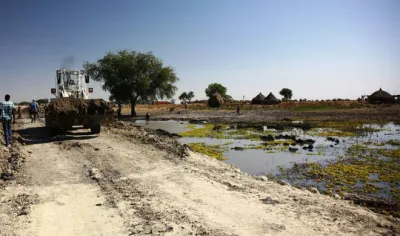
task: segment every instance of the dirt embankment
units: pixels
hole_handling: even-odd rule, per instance
[[[400,221],[392,217],[379,215],[350,202],[332,198],[273,182],[264,177],[253,177],[241,172],[236,168],[219,161],[190,151],[167,134],[162,134],[133,126],[122,122],[106,127],[100,136],[85,136],[78,132],[54,139],[45,138],[41,124],[25,122],[23,134],[27,145],[22,148],[27,151],[25,164],[16,176],[15,183],[0,193],[1,209],[0,226],[3,234],[10,235],[395,235],[400,233],[398,228]],[[13,209],[29,209],[14,213]]]
[[[0,144],[1,145],[0,152],[0,187],[7,185],[7,181],[15,179],[15,175],[20,169],[24,161],[25,155],[26,157],[26,152],[23,147],[24,143],[23,138],[17,133],[13,130],[12,136],[12,140],[10,145],[11,147],[7,150],[3,148],[5,146],[4,141],[4,135],[3,130],[4,129],[0,128],[0,137],[1,141]],[[13,129],[18,129],[22,126],[18,124],[13,124]]]

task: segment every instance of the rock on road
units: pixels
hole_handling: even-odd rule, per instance
[[[20,131],[25,140],[26,159],[14,183],[0,191],[0,235],[200,235],[369,235],[396,234],[398,221],[389,217],[376,214],[364,208],[352,205],[347,202],[287,186],[283,186],[271,181],[246,175],[233,167],[205,156],[190,152],[188,156],[180,156],[176,151],[179,144],[167,137],[157,138],[157,135],[131,125],[123,124],[119,127],[104,128],[102,133],[97,136],[85,134],[85,130],[77,130],[57,139],[49,139],[46,135],[46,131],[41,123],[30,123],[26,120]],[[170,141],[163,145],[163,140]]]

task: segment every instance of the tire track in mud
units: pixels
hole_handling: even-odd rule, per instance
[[[16,201],[9,201],[5,205],[15,209],[20,209],[18,217],[14,218],[7,230],[2,231],[0,235],[96,235],[124,235],[124,227],[111,209],[95,205],[103,200],[98,186],[89,184],[83,173],[81,162],[76,162],[72,156],[72,152],[65,150],[59,151],[59,142],[55,142],[47,137],[45,128],[39,123],[29,123],[25,121],[24,128],[21,130],[27,144],[24,148],[29,153],[17,179],[18,185],[8,188],[4,197]]]
[[[158,197],[164,194],[156,188],[157,184],[148,179],[145,181],[139,176],[148,170],[137,169],[139,173],[134,174],[134,176],[127,176],[112,166],[117,164],[112,162],[120,157],[109,152],[106,154],[98,152],[98,145],[94,145],[87,143],[77,145],[75,142],[65,143],[63,148],[72,149],[88,160],[88,164],[87,169],[90,177],[99,185],[106,197],[108,205],[118,209],[120,214],[125,220],[125,225],[129,228],[132,234],[146,235],[149,234],[184,235],[232,235],[216,229],[210,229],[205,223],[191,217],[183,211],[170,206]],[[166,159],[173,160],[172,156]]]

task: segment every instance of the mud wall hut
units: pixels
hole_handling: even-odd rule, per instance
[[[264,102],[265,96],[260,92],[257,96],[252,99],[251,104],[263,104]]]
[[[380,88],[380,89],[369,96],[368,97],[368,102],[372,104],[390,104],[395,103],[395,101],[394,97],[390,94],[388,92],[384,91]]]
[[[279,104],[281,102],[273,95],[272,91],[264,100],[264,104],[269,105]]]
[[[218,108],[222,105],[223,105],[224,101],[222,97],[219,93],[215,93],[211,95],[208,101],[208,105],[209,107]]]
[[[393,95],[394,99],[395,99],[395,103],[400,104],[400,95]]]

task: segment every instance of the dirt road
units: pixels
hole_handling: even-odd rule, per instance
[[[400,223],[397,219],[376,214],[364,208],[352,205],[347,202],[269,181],[265,178],[248,176],[237,169],[222,162],[188,151],[173,139],[166,136],[161,136],[121,122],[113,127],[105,128],[99,137],[75,131],[63,137],[51,140],[47,137],[42,124],[38,123],[31,124],[26,121],[20,131],[27,143],[21,149],[26,159],[15,180],[0,192],[0,235],[201,235],[391,235],[400,233],[397,228]]]

